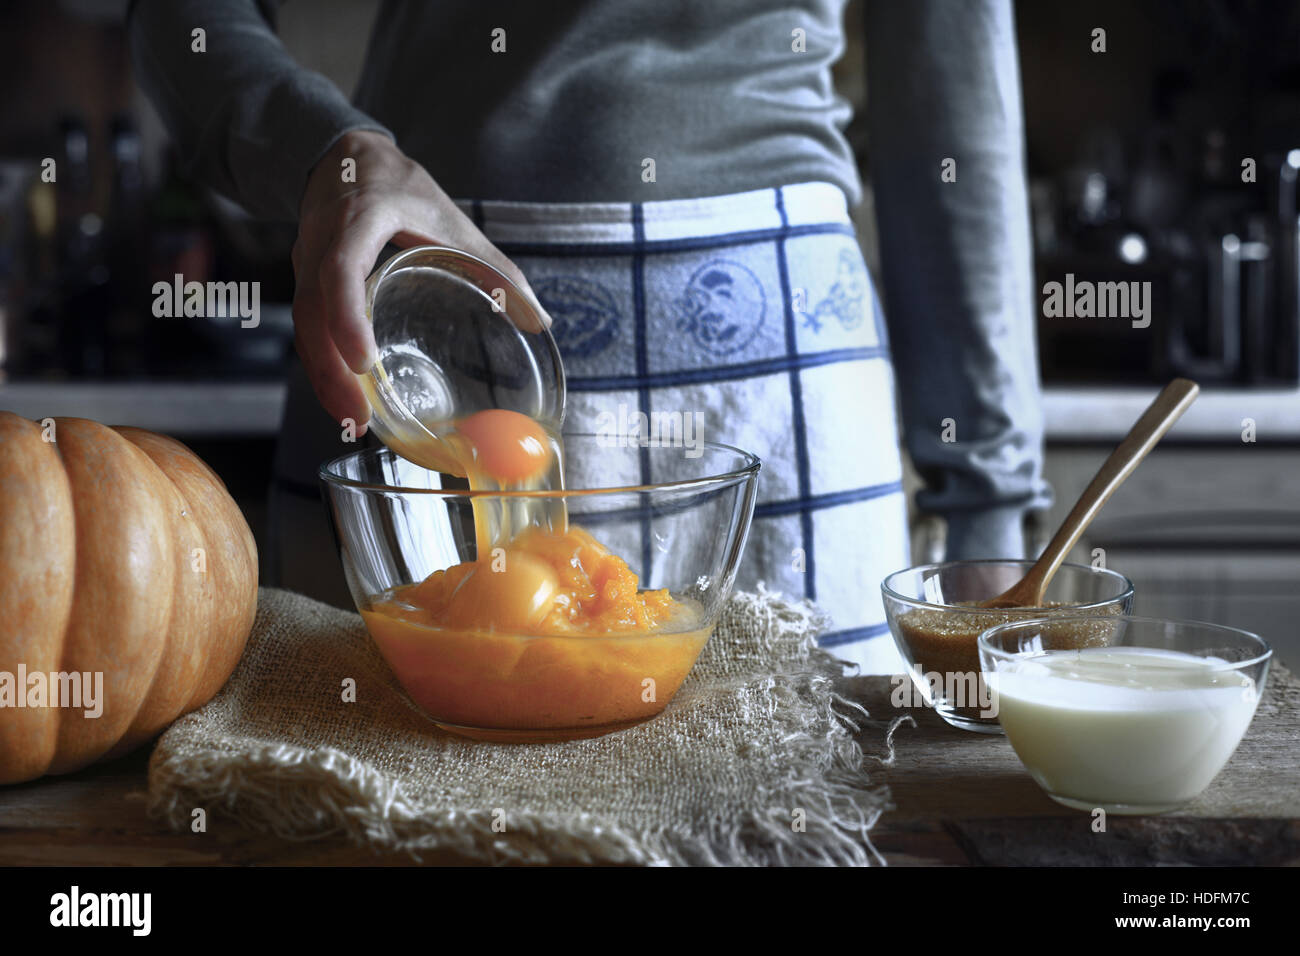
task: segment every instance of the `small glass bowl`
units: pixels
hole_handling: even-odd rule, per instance
[[[320,473],[349,588],[375,643],[414,702],[443,729],[468,737],[505,742],[534,742],[598,736],[650,719],[663,710],[695,664],[731,591],[752,518],[760,462],[756,457],[726,445],[702,441],[698,457],[685,457],[679,448],[612,444],[606,435],[564,435],[566,478],[608,479],[612,486],[574,490],[487,492],[466,490],[464,480],[419,467],[386,448],[358,451],[326,463]],[[525,514],[530,506],[563,501],[571,524],[588,530],[639,575],[639,589],[664,589],[692,610],[688,621],[651,632],[563,636],[509,632],[460,632],[402,625],[401,619],[373,612],[377,603],[391,609],[392,592],[459,563],[476,560],[475,509],[501,507]],[[614,485],[622,476],[639,476],[646,465],[651,484]]]
[[[1045,601],[1058,607],[1036,608],[987,609],[970,606],[999,594],[1020,580],[1034,564],[1028,560],[964,560],[904,568],[886,577],[881,586],[887,621],[899,651],[907,665],[915,693],[954,728],[999,735],[1003,731],[990,707],[990,697],[981,677],[977,642],[980,634],[994,625],[1060,613],[1125,614],[1129,612],[1134,591],[1132,582],[1122,574],[1103,568],[1068,563],[1060,565],[1045,594]]]
[[[1265,640],[1250,632],[1214,624],[1123,615],[1101,622],[1094,616],[1070,615],[994,626],[978,640],[981,661],[1001,723],[1012,746],[1036,782],[1058,803],[1075,809],[1122,814],[1155,814],[1177,809],[1200,795],[1230,759],[1251,721],[1264,688],[1272,652]]]
[[[436,246],[416,246],[398,252],[376,269],[366,281],[366,310],[373,326],[378,362],[357,378],[371,407],[370,427],[387,446],[418,461],[421,449],[433,441],[430,425],[456,420],[487,409],[506,409],[524,414],[559,432],[565,413],[566,378],[558,346],[526,296],[511,281],[483,260],[461,250]]]

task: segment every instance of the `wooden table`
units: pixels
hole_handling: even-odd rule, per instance
[[[843,690],[879,718],[905,712],[914,721],[897,728],[893,764],[882,767],[869,752],[867,764],[872,782],[888,784],[895,805],[873,829],[873,843],[891,865],[1005,865],[1300,864],[1300,681],[1277,665],[1246,738],[1211,788],[1189,807],[1165,816],[1140,818],[1108,817],[1105,832],[1094,832],[1092,815],[1067,810],[1048,799],[1024,771],[1005,739],[953,730],[928,709],[892,710],[889,677],[846,679]],[[145,812],[147,750],[77,774],[0,789],[0,865],[379,865],[412,863],[405,854],[378,854],[337,839],[294,841],[250,832],[214,815],[205,834],[176,833],[150,819]],[[452,864],[467,862],[453,855],[426,856],[425,863]]]
[[[889,786],[895,806],[874,831],[873,841],[891,865],[973,864],[985,865],[1267,865],[1300,865],[1300,680],[1275,661],[1254,720],[1232,758],[1204,794],[1187,807],[1166,815],[1145,817],[1107,816],[1105,832],[1094,832],[1092,814],[1070,810],[1050,800],[1032,780],[1005,738],[955,730],[929,709],[894,710],[890,704],[888,678],[870,677],[847,682],[850,695],[878,717],[897,712],[911,715],[916,724],[899,726],[894,738],[896,762],[872,773],[873,778]]]

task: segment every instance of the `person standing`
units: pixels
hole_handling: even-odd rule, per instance
[[[129,33],[137,71],[191,171],[259,216],[297,221],[294,316],[297,352],[276,466],[273,573],[283,585],[313,594],[328,533],[314,490],[318,463],[347,451],[338,422],[369,417],[355,377],[375,360],[362,283],[385,245],[442,244],[475,253],[511,278],[548,313],[570,377],[567,428],[591,432],[602,412],[671,410],[699,416],[706,437],[738,445],[764,459],[759,499],[737,586],[766,585],[825,607],[835,623],[823,644],[869,673],[900,670],[880,605],[879,581],[910,562],[894,397],[897,384],[907,447],[927,486],[917,504],[948,520],[948,557],[1020,557],[1024,513],[1050,500],[1041,475],[1042,422],[1037,383],[1019,80],[1010,0],[919,0],[868,3],[866,16],[870,140],[886,307],[876,294],[847,212],[863,192],[844,131],[851,110],[834,91],[829,68],[844,50],[843,0],[718,0],[697,4],[642,0],[581,0],[567,3],[381,2],[354,98],[296,64],[274,35],[275,2],[246,0],[136,0]],[[344,161],[355,163],[355,182],[339,176]],[[194,30],[204,30],[205,51],[192,50]]]

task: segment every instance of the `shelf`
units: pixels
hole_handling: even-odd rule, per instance
[[[1260,444],[1300,441],[1300,389],[1216,389],[1204,390],[1171,430],[1166,440],[1242,444],[1243,419],[1254,420],[1256,441]],[[1124,436],[1159,391],[1159,387],[1139,388],[1098,387],[1049,387],[1044,390],[1044,407],[1047,441],[1095,441],[1116,442]]]
[[[278,434],[287,390],[282,382],[141,383],[111,382],[24,383],[0,383],[0,408],[33,419],[48,417],[83,417],[114,425],[128,425],[182,437],[264,437]]]

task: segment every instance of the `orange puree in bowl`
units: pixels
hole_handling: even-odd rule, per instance
[[[529,739],[528,731],[548,731],[534,739],[601,733],[658,714],[685,679],[709,636],[693,603],[673,599],[666,590],[639,591],[637,577],[624,562],[583,529],[571,526],[563,533],[530,526],[493,555],[436,572],[420,583],[396,589],[360,612],[378,647],[407,691],[435,720],[476,736]]]

